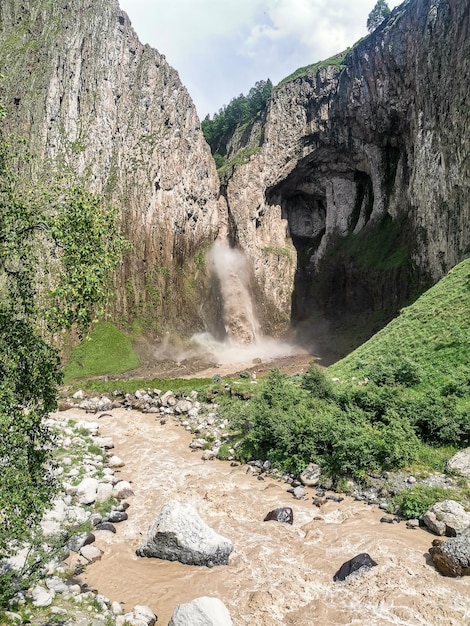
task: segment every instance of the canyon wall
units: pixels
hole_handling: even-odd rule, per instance
[[[114,316],[129,322],[137,319],[157,334],[165,326],[184,330],[203,327],[200,304],[204,299],[204,276],[201,259],[217,234],[219,183],[212,157],[200,129],[200,123],[192,101],[177,73],[157,51],[140,43],[126,14],[120,10],[117,0],[38,0],[27,2],[19,0],[1,0],[0,11],[0,96],[10,111],[5,123],[14,135],[25,137],[33,156],[32,161],[24,166],[33,183],[43,175],[45,162],[52,164],[48,171],[70,169],[86,187],[105,196],[120,209],[123,231],[132,244],[115,284]]]
[[[114,319],[142,322],[153,335],[169,328],[186,335],[215,324],[221,313],[216,292],[208,285],[206,253],[219,233],[247,253],[253,272],[257,310],[265,332],[280,333],[293,322],[338,318],[345,314],[360,317],[383,315],[380,323],[470,253],[470,101],[470,7],[467,0],[406,0],[376,31],[353,47],[338,66],[324,66],[277,86],[262,117],[227,142],[231,155],[244,150],[245,157],[225,175],[221,189],[210,151],[202,135],[196,110],[177,73],[159,52],[139,42],[126,14],[119,9],[117,0],[2,0],[0,7],[0,97],[10,108],[6,124],[14,134],[25,137],[34,158],[23,165],[33,184],[53,168],[73,170],[90,189],[104,195],[120,208],[123,231],[132,244],[115,284]]]
[[[470,253],[470,6],[466,0],[407,0],[377,30],[350,50],[339,67],[322,67],[277,87],[272,95],[258,152],[234,173],[227,186],[227,199],[234,226],[233,236],[252,261],[267,325],[282,328],[283,319],[308,320],[319,314],[333,319],[344,314],[360,316],[383,314],[385,319]]]

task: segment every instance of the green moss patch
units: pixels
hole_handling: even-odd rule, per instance
[[[130,338],[123,332],[118,329],[110,322],[100,322],[83,342],[73,348],[70,358],[64,369],[64,379],[66,383],[79,379],[87,378],[91,376],[122,373],[134,369],[140,365],[140,360],[133,348]]]

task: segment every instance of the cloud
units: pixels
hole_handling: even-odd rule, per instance
[[[241,93],[247,93],[257,80],[270,78],[275,84],[298,68],[329,57],[351,45],[366,33],[367,16],[376,0],[120,0],[120,5],[128,14],[141,41],[157,49],[179,73],[183,84],[188,88],[201,117],[215,112]],[[390,8],[399,4],[399,0],[389,0]]]

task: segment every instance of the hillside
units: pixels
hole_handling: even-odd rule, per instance
[[[342,379],[368,376],[375,363],[395,357],[412,361],[422,370],[421,388],[436,388],[465,374],[468,386],[470,357],[470,259],[467,259],[454,268],[440,281],[410,306],[401,310],[400,315],[370,339],[345,358],[327,369],[331,375]]]

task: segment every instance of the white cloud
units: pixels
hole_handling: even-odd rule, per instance
[[[298,68],[328,57],[345,49],[366,33],[367,16],[376,0],[120,0],[120,5],[128,14],[141,41],[158,49],[177,70],[195,102],[201,117],[214,112],[241,93],[247,93],[257,80],[269,78],[275,83]],[[391,8],[399,4],[399,0],[388,0]]]

